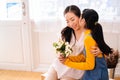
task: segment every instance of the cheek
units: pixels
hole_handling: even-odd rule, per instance
[[[67,26],[70,27],[70,24],[67,23]]]
[[[71,28],[73,27],[69,26],[67,26]]]
[[[74,22],[77,24],[81,23],[80,22],[80,20],[78,19]]]
[[[71,28],[70,24],[67,24],[67,26]]]
[[[79,25],[82,26],[84,26],[84,23],[81,21],[79,21]]]
[[[85,22],[81,22],[81,24],[84,28],[85,25]]]
[[[83,22],[81,22],[80,23],[83,27]]]

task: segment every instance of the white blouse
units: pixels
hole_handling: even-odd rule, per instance
[[[51,66],[54,67],[55,71],[56,70],[58,77],[59,78],[68,77],[76,79],[81,79],[81,78],[83,75],[85,71],[81,70],[77,70],[66,66],[64,64],[60,63],[58,59],[55,59],[55,60]],[[75,42],[75,37],[72,33],[72,38],[70,44],[72,47],[73,51],[72,55],[77,55],[83,51],[84,45],[84,32],[83,32],[79,40],[78,41],[76,40]]]

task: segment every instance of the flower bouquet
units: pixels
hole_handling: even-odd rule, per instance
[[[62,41],[64,40],[59,40],[58,42],[54,42],[53,45],[54,49],[55,47],[56,53],[60,53],[61,54],[65,57],[67,57],[72,53],[72,49],[68,42]]]

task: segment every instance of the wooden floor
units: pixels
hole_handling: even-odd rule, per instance
[[[31,72],[23,71],[19,71],[5,70],[0,70],[0,80],[42,80],[41,77],[41,73],[39,72]]]
[[[41,76],[41,73],[39,72],[34,72],[20,71],[6,70],[0,70],[0,80],[43,80]],[[115,80],[120,80],[120,78],[115,78]]]

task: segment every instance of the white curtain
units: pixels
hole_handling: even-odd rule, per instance
[[[50,31],[50,32],[53,31],[57,31],[61,29],[61,28],[66,26],[65,21],[63,14],[63,12],[66,6],[73,4],[79,6],[79,7],[81,10],[81,11],[85,8],[92,8],[96,10],[99,14],[100,18],[100,21],[108,21],[113,22],[113,20],[115,21],[119,21],[120,19],[120,4],[117,3],[120,3],[120,0],[29,0],[30,8],[30,18],[34,21],[37,28],[39,28],[39,30],[43,32]]]

